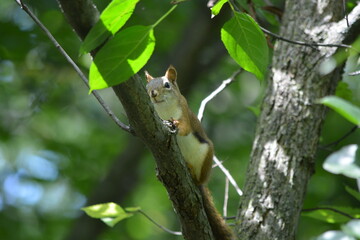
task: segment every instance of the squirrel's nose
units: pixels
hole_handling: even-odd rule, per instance
[[[159,93],[155,90],[152,90],[151,93],[151,97],[153,97],[153,98],[157,96],[158,94]]]

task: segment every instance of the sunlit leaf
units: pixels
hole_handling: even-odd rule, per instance
[[[101,219],[104,223],[111,227],[112,227],[117,223],[126,218],[133,216],[133,214],[131,213],[127,213],[123,208],[116,204],[112,202],[108,202],[110,203],[98,204],[82,208],[86,213],[88,215],[93,218]]]
[[[216,2],[216,4],[211,8],[212,16],[213,17],[219,14],[220,11],[222,7],[228,0],[218,0],[220,1]]]
[[[125,24],[132,14],[134,10],[136,5],[139,0],[113,0],[104,10],[101,14],[98,21],[89,32],[81,46],[80,53],[89,52],[94,49],[106,40],[109,36],[113,35]]]
[[[155,40],[152,26],[133,26],[121,31],[102,48],[97,54],[90,68],[90,89],[92,90],[101,89],[116,85],[127,80],[141,69],[147,62],[151,56],[155,46]]]
[[[130,213],[121,213],[123,214],[119,214],[118,217],[112,218],[108,217],[104,218],[101,218],[101,222],[102,221],[107,225],[111,227],[113,227],[118,223],[124,219],[128,218],[134,215]]]
[[[93,218],[99,218],[112,217],[116,217],[120,214],[126,213],[125,212],[120,206],[115,203],[111,202],[108,203],[98,204],[82,208],[82,210],[86,212],[86,214]]]
[[[233,17],[227,22],[225,24],[221,30],[221,39],[230,55],[241,67],[255,75],[260,80],[264,79],[265,71],[266,73],[268,62],[268,48],[265,36],[255,21],[248,15],[244,13],[239,13],[235,12]]]
[[[359,218],[360,216],[360,209],[351,208],[347,207],[338,207],[330,206],[332,207],[325,206],[324,207],[320,207],[316,210],[303,212],[302,215],[326,222],[331,223],[344,223],[350,220],[350,218],[348,217]],[[349,216],[345,216],[344,214],[348,215]],[[331,209],[335,209],[335,211],[333,210]],[[345,213],[343,214],[340,213]]]
[[[322,234],[318,237],[317,236],[316,240],[357,240],[351,236],[348,235],[340,231],[328,231]]]
[[[328,96],[319,100],[319,102],[331,108],[349,121],[359,126],[360,126],[360,108],[338,97],[334,96]]]
[[[360,166],[356,163],[356,159],[358,147],[358,145],[354,144],[352,144],[344,147],[338,151],[333,153],[327,157],[324,163],[323,164],[323,168],[327,171],[336,174],[342,174],[348,177],[355,178],[360,178]]]

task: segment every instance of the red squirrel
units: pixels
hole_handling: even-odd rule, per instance
[[[147,83],[146,89],[154,106],[155,110],[161,119],[171,121],[177,129],[177,139],[178,145],[191,173],[193,180],[200,188],[203,200],[204,207],[212,229],[213,234],[216,240],[231,240],[235,239],[232,232],[216,209],[209,191],[205,184],[209,178],[212,166],[212,162],[214,153],[214,147],[212,142],[207,136],[198,119],[194,113],[189,108],[185,97],[181,94],[176,81],[177,77],[176,69],[172,66],[170,66],[163,77],[153,78],[146,70],[145,72]]]

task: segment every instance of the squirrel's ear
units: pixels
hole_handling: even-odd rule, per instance
[[[145,73],[145,74],[147,82],[150,82],[153,78],[146,70]]]
[[[176,81],[177,77],[177,73],[175,68],[171,65],[170,65],[166,72],[165,76],[169,81],[174,82]]]

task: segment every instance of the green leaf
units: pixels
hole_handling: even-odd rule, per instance
[[[255,21],[247,14],[234,12],[234,16],[227,22],[226,22],[221,30],[221,38],[227,50],[232,58],[244,69],[254,74],[258,79],[263,80],[268,64],[268,48],[265,36]]]
[[[130,217],[134,215],[132,214],[126,213],[122,213],[124,214],[120,214],[118,217],[114,218],[101,218],[101,222],[102,221],[107,225],[111,227],[113,227],[119,222],[122,220]]]
[[[109,36],[113,35],[125,24],[132,14],[134,10],[136,5],[139,0],[113,0],[104,10],[101,14],[99,19],[97,23],[95,24],[86,37],[80,48],[81,53],[89,52],[97,47],[105,41]]]
[[[353,189],[347,186],[345,186],[346,191],[359,201],[360,201],[360,192]]]
[[[213,17],[219,14],[220,11],[222,7],[228,0],[220,0],[211,8],[212,16]]]
[[[331,108],[349,121],[359,126],[360,126],[360,108],[338,97],[334,96],[328,96],[319,100],[319,103],[321,103]]]
[[[133,214],[129,213],[128,213],[120,206],[112,202],[108,202],[110,203],[98,204],[82,208],[83,211],[88,215],[93,218],[100,219],[106,224],[111,227],[112,227],[117,223],[126,218],[133,216]]]
[[[319,207],[319,209],[312,211],[310,211],[302,212],[302,215],[326,222],[331,223],[344,223],[350,220],[350,218],[340,213],[344,213],[354,218],[359,218],[360,216],[360,209],[345,207],[323,206],[325,207]],[[335,212],[334,210],[330,209],[335,209]]]
[[[153,26],[133,26],[121,31],[102,48],[97,54],[90,68],[90,91],[113,86],[125,81],[136,73],[146,64],[154,50],[155,44],[155,38],[153,32]]]
[[[356,157],[358,149],[358,145],[354,144],[350,145],[349,145],[342,148],[338,151],[331,154],[327,157],[323,164],[323,168],[327,171],[336,174],[342,174],[348,177],[353,178],[360,178],[360,167],[356,162]]]
[[[86,212],[86,214],[93,218],[115,217],[116,217],[120,214],[125,213],[125,212],[118,204],[111,202],[108,203],[98,204],[82,208],[82,210]]]

